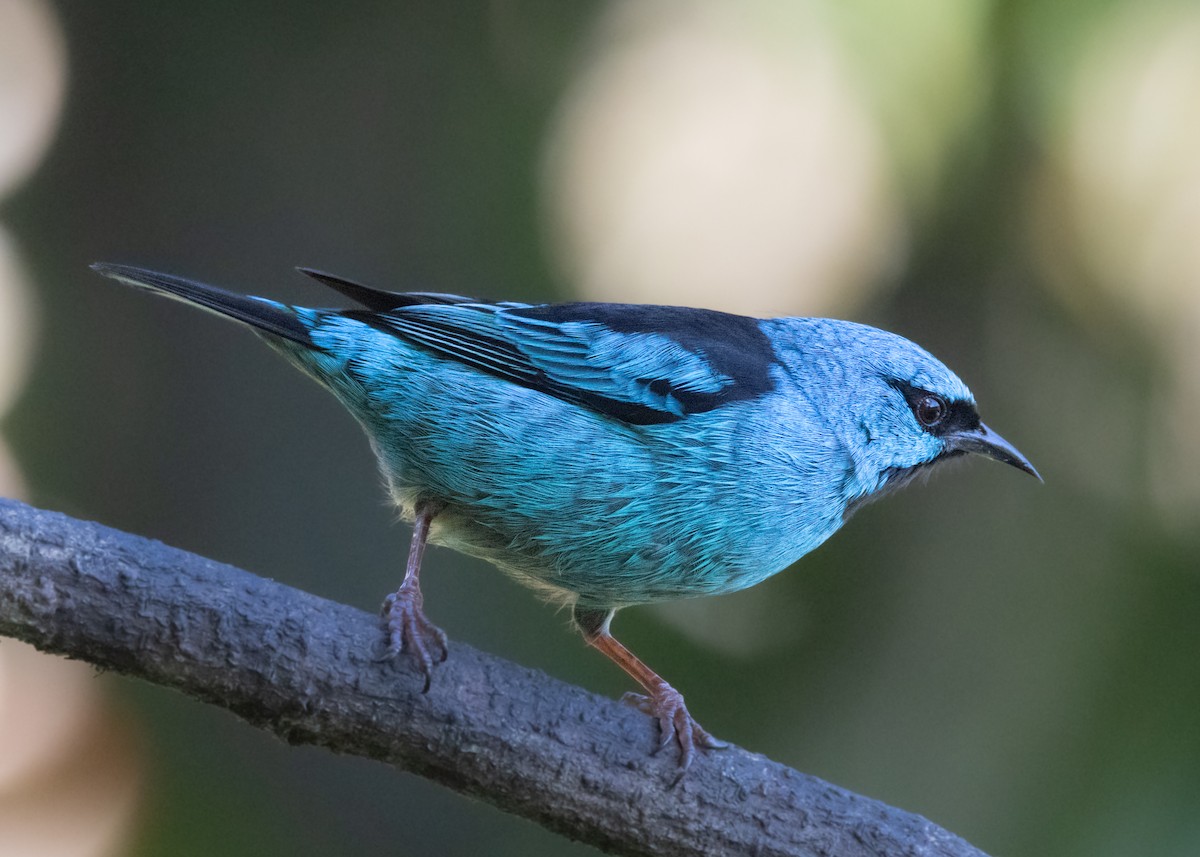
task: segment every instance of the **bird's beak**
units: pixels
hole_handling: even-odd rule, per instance
[[[1033,466],[1013,445],[982,423],[976,428],[957,432],[947,439],[947,446],[953,450],[980,454],[1010,465],[1042,481],[1041,477]]]

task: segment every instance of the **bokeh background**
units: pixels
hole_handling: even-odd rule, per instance
[[[742,594],[622,613],[620,636],[683,690],[696,717],[717,735],[839,784],[930,817],[991,853],[1100,856],[1200,854],[1200,5],[1166,0],[909,0],[633,0],[313,3],[2,0],[0,11],[0,483],[5,493],[196,551],[370,610],[395,586],[408,534],[385,505],[365,439],[338,404],[235,326],[113,285],[86,270],[95,259],[142,264],[305,304],[330,298],[289,269],[308,264],[395,289],[425,288],[527,300],[583,298],[686,303],[760,314],[836,315],[877,324],[922,342],[969,381],[988,421],[1032,458],[1047,484],[980,460],[872,506],[800,566]],[[285,746],[219,709],[0,643],[0,853],[10,856],[586,854],[592,850],[378,764]],[[424,576],[430,615],[457,639],[614,696],[629,682],[567,630],[564,618],[480,563],[435,549]]]

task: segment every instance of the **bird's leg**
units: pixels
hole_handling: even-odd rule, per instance
[[[419,585],[419,575],[422,558],[435,510],[427,505],[417,506],[413,533],[404,577],[401,586],[384,601],[382,612],[389,635],[389,654],[393,656],[406,649],[417,658],[425,678],[423,692],[429,692],[433,665],[444,661],[448,654],[446,634],[426,618],[423,611],[423,598]]]
[[[627,673],[646,691],[646,695],[627,693],[622,699],[657,719],[660,731],[659,751],[669,745],[673,739],[680,745],[680,770],[690,767],[696,745],[711,749],[725,748],[727,744],[714,738],[693,719],[687,710],[682,695],[637,657],[611,634],[609,627],[615,611],[590,610],[576,606],[573,612],[574,621],[582,632],[587,643],[600,651]]]

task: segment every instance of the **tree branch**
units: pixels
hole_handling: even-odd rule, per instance
[[[650,755],[658,740],[652,720],[633,709],[457,643],[427,694],[420,693],[422,678],[405,657],[379,662],[383,633],[375,616],[168,546],[0,498],[0,632],[53,652],[173,688],[227,709],[294,744],[309,744],[384,761],[614,853],[630,855],[910,855],[922,857],[987,857],[969,844],[923,818],[886,806],[740,749],[703,753],[678,783],[673,754]]]

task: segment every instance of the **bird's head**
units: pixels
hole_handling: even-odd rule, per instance
[[[899,425],[900,429],[886,454],[892,462],[884,468],[885,487],[898,487],[926,468],[940,461],[969,453],[976,453],[1013,466],[1041,480],[1035,468],[1015,447],[981,421],[973,398],[962,383],[942,365],[937,366],[952,380],[952,384],[924,383],[922,378],[891,377],[887,379],[895,393],[883,407],[901,415],[899,419],[891,416],[884,418]]]
[[[923,349],[903,337],[859,324],[821,320],[811,331],[804,346],[810,368],[815,363],[824,388],[819,393],[826,419],[834,427],[854,462],[845,491],[851,502],[902,486],[937,463],[969,453],[979,454],[1013,466],[1041,480],[1039,473],[1017,449],[981,421],[971,391],[951,370]]]

